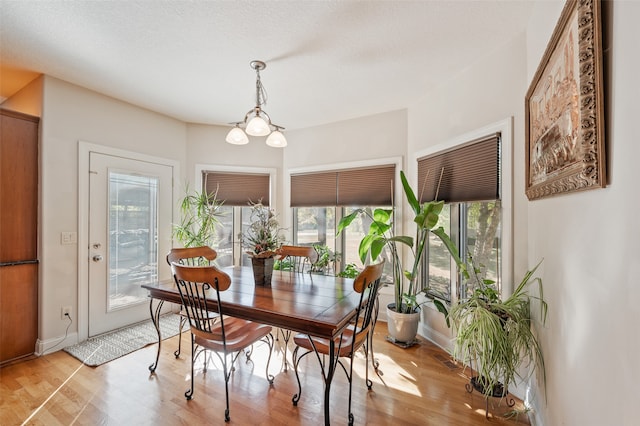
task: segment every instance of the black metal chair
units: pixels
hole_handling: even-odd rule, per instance
[[[198,266],[209,265],[217,258],[217,252],[209,246],[198,246],[200,247],[176,248],[172,248],[166,257],[168,264],[170,265],[175,262],[184,265]],[[180,313],[178,349],[174,352],[174,356],[178,358],[181,352],[182,333],[184,326],[188,320],[186,314],[181,306]],[[215,321],[218,316],[215,312],[209,312],[210,320]]]
[[[353,288],[360,296],[355,318],[352,322],[334,342],[335,348],[334,352],[336,369],[338,364],[345,373],[349,383],[348,421],[352,426],[354,419],[351,409],[351,403],[354,355],[362,346],[365,350],[366,383],[369,390],[372,386],[372,382],[368,376],[368,344],[375,314],[374,312],[384,264],[384,260],[377,264],[367,266],[354,280]],[[292,401],[295,407],[301,396],[302,391],[298,368],[301,360],[310,353],[316,353],[326,383],[327,374],[332,372],[326,372],[323,357],[330,354],[330,343],[329,339],[323,339],[303,334],[298,334],[293,338],[296,345],[293,353],[294,367],[298,384],[298,393],[293,396]],[[349,368],[342,362],[341,358],[350,358]],[[304,352],[298,355],[301,348]]]
[[[215,352],[222,364],[225,382],[225,394],[226,398],[225,421],[230,421],[228,383],[236,360],[242,350],[249,347],[259,341],[265,342],[269,347],[269,355],[266,368],[266,378],[271,386],[275,377],[269,374],[269,366],[273,345],[273,337],[269,326],[232,317],[225,317],[222,311],[222,306],[220,302],[220,293],[228,289],[231,284],[231,277],[214,266],[188,266],[172,263],[172,270],[191,329],[191,386],[185,393],[185,397],[190,401],[194,391],[194,368],[195,360],[201,353],[205,353],[204,369],[206,373],[207,363],[206,351]],[[214,324],[210,321],[207,308],[207,299],[216,300],[219,311],[219,320]],[[246,355],[249,363],[251,350]]]

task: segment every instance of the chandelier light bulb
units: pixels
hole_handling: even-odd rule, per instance
[[[264,136],[268,135],[271,131],[268,124],[263,118],[259,116],[255,116],[255,117],[251,119],[248,123],[246,127],[246,133],[252,136]]]
[[[240,128],[236,126],[230,130],[226,137],[226,142],[237,145],[243,145],[249,142],[248,138],[244,131]]]
[[[266,143],[268,146],[280,148],[288,146],[287,145],[287,141],[283,133],[278,130],[275,130],[270,134],[266,140]]]

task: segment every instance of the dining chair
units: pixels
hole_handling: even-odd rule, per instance
[[[290,271],[295,272],[310,272],[312,266],[318,259],[318,254],[314,247],[310,246],[305,246],[283,245],[277,250],[277,259],[283,262],[289,262],[290,266]]]
[[[197,246],[199,247],[176,248],[172,248],[165,258],[170,266],[174,262],[184,265],[198,266],[205,265],[210,265],[217,258],[217,252],[209,246]],[[181,352],[182,332],[184,327],[188,320],[188,319],[181,304],[181,308],[179,314],[180,318],[179,327],[179,332],[178,349],[174,352],[174,356],[178,358]],[[209,312],[210,320],[215,321],[218,316],[215,312]]]
[[[353,363],[355,354],[361,347],[366,346],[370,335],[373,331],[372,326],[376,302],[384,265],[384,259],[380,263],[369,265],[354,279],[353,286],[354,291],[359,294],[359,302],[356,309],[356,314],[352,322],[334,341],[335,348],[334,352],[336,369],[339,364],[346,376],[349,383],[348,416],[348,424],[353,425],[354,417],[351,411],[351,404],[353,373]],[[333,373],[325,370],[324,356],[330,355],[330,340],[303,334],[298,334],[293,338],[296,345],[293,354],[294,368],[298,385],[298,393],[293,396],[292,401],[296,407],[301,396],[302,390],[298,368],[301,360],[310,353],[315,353],[320,364],[321,370],[326,383],[327,375]],[[365,376],[367,387],[370,391],[372,383],[368,376],[368,359],[365,359],[365,365],[366,371]],[[342,361],[343,358],[350,358],[348,369]],[[368,349],[364,350],[368,358]],[[303,353],[298,354],[302,348]]]
[[[313,246],[306,246],[284,245],[277,250],[276,258],[281,262],[281,265],[286,264],[289,271],[295,273],[299,273],[310,272],[312,266],[319,258],[317,251]],[[289,343],[291,336],[291,330],[288,330],[280,328],[278,334],[282,335],[283,343],[284,341],[283,367],[284,371],[288,371],[287,353]],[[286,268],[281,267],[280,271]]]
[[[231,284],[230,276],[213,265],[203,266],[195,266],[181,265],[174,262],[171,267],[190,326],[191,332],[191,387],[184,393],[187,400],[192,398],[194,390],[194,365],[197,357],[204,352],[204,373],[207,368],[207,351],[212,351],[217,355],[222,364],[225,383],[225,394],[226,400],[225,419],[226,423],[230,420],[228,383],[236,361],[240,353],[260,341],[265,342],[269,347],[269,354],[266,367],[266,377],[269,384],[273,384],[274,377],[269,374],[269,367],[273,346],[272,328],[270,326],[224,315],[220,301],[220,293],[228,289]],[[219,320],[212,324],[209,319],[207,302],[213,300],[217,305]],[[251,350],[245,353],[249,363]]]

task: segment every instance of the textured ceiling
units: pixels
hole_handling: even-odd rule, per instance
[[[290,129],[307,127],[406,107],[439,82],[462,70],[466,65],[524,32],[532,5],[529,1],[119,1],[53,1],[41,2],[0,0],[0,95],[6,98],[40,73],[49,75],[187,122],[222,124],[240,120],[255,103],[255,73],[249,66],[250,60],[259,59],[268,63],[261,77],[269,96],[265,108],[274,122]]]

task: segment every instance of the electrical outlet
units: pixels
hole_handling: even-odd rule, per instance
[[[68,314],[68,317],[70,320],[72,312],[72,307],[70,306],[63,306],[61,309],[61,319],[66,319]]]

